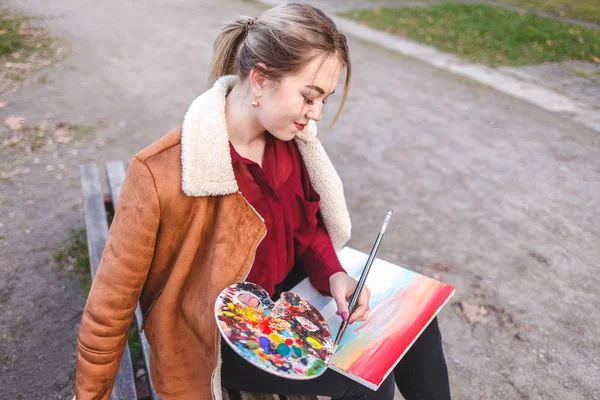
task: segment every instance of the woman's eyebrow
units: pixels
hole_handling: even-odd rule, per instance
[[[322,94],[325,94],[325,89],[324,91],[321,87],[314,85],[305,85],[305,87],[316,90]],[[330,93],[331,96],[334,92],[335,94],[335,89],[334,91]]]

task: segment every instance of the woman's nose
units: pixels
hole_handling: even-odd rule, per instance
[[[311,120],[313,120],[316,122],[320,121],[322,118],[322,113],[323,107],[318,105],[313,105],[307,112],[306,117]]]

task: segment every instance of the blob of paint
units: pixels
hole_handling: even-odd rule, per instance
[[[290,352],[290,348],[286,344],[282,343],[277,347],[277,353],[281,356],[287,356]]]
[[[259,339],[260,348],[261,347],[267,349],[268,349],[270,344],[270,340],[266,337],[262,336]]]
[[[309,335],[306,339],[307,342],[314,348],[318,350],[322,349],[322,345],[314,338],[310,336]]]

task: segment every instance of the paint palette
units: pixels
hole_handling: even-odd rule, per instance
[[[215,315],[218,327],[225,340],[238,354],[258,368],[279,376],[291,379],[303,380],[315,378],[325,371],[333,351],[333,341],[327,324],[318,310],[305,300],[291,292],[284,292],[276,303],[271,300],[267,292],[258,285],[246,281],[229,286],[222,291],[215,302]]]

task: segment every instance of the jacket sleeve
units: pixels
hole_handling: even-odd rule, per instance
[[[125,347],[129,329],[153,257],[160,216],[159,201],[153,177],[149,169],[142,161],[134,158],[131,162],[124,180],[102,258],[91,288],[83,314],[78,337],[76,365],[76,396],[77,400],[92,399],[109,399],[120,364],[120,360]]]
[[[315,234],[302,257],[302,262],[306,273],[313,287],[317,289],[322,295],[331,296],[329,285],[329,278],[334,274],[338,272],[346,272],[341,265],[329,236],[319,215],[317,215],[317,226]]]

